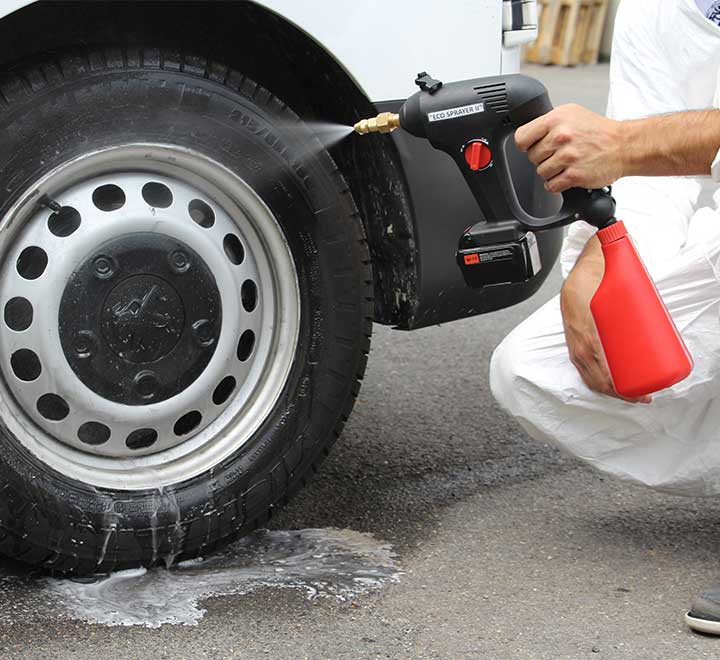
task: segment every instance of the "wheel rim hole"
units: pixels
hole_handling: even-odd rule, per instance
[[[20,349],[11,355],[11,367],[13,372],[18,379],[27,382],[31,382],[35,380],[40,376],[42,369],[40,361],[36,353],[28,349]]]
[[[6,304],[4,310],[4,320],[9,329],[19,332],[28,329],[32,323],[34,314],[32,304],[26,298],[16,297],[9,300]]]
[[[246,280],[241,287],[241,298],[243,307],[247,312],[251,312],[255,310],[258,301],[257,286],[253,280]]]
[[[19,256],[16,265],[18,274],[23,278],[29,280],[33,280],[39,278],[44,272],[48,263],[48,255],[42,248],[35,246],[29,246],[22,251]]]
[[[153,445],[157,441],[158,435],[154,429],[146,428],[138,429],[130,433],[126,439],[126,445],[129,449],[134,450],[144,449]]]
[[[240,361],[246,361],[250,356],[253,350],[255,342],[255,336],[253,330],[246,330],[241,336],[238,343],[237,356]]]
[[[93,193],[92,198],[94,205],[99,209],[106,212],[118,210],[124,206],[126,199],[125,193],[119,186],[112,184],[107,184],[97,188]]]
[[[195,199],[190,202],[188,208],[189,213],[194,222],[204,228],[211,228],[215,222],[215,215],[213,210],[208,204],[201,200]]]
[[[58,395],[49,393],[41,396],[37,402],[37,411],[46,419],[52,421],[60,421],[67,417],[69,413],[69,407],[66,401]]]
[[[174,431],[175,435],[180,436],[186,435],[196,429],[202,421],[202,414],[198,411],[192,411],[187,413],[178,419],[174,426]]]
[[[227,234],[223,241],[223,246],[226,254],[231,263],[238,265],[243,263],[245,254],[244,249],[238,237],[233,234]]]
[[[79,227],[81,223],[81,218],[80,214],[75,208],[67,206],[63,206],[60,210],[52,214],[48,219],[48,227],[51,233],[58,237],[67,237],[74,233]]]
[[[151,207],[162,208],[167,208],[172,205],[173,197],[171,190],[164,184],[156,182],[150,182],[145,184],[142,190],[142,195],[144,199]]]
[[[232,376],[227,376],[217,386],[213,394],[213,401],[215,405],[221,405],[227,402],[235,389],[236,385],[236,379]]]
[[[81,425],[78,430],[78,439],[83,443],[88,445],[97,446],[103,444],[108,441],[111,435],[111,429],[104,424],[90,421]]]

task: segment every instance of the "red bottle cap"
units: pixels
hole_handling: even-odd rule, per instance
[[[627,236],[627,229],[622,221],[617,221],[617,222],[598,231],[597,235],[600,242],[603,245],[616,241]]]

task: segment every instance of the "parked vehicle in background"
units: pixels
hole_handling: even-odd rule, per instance
[[[89,2],[5,0],[0,21],[0,373],[0,553],[65,573],[93,573],[192,558],[262,525],[318,469],[351,412],[366,364],[373,321],[408,330],[499,309],[531,296],[543,280],[478,292],[464,286],[453,257],[462,228],[477,222],[477,210],[454,163],[419,140],[403,135],[360,141],[349,139],[328,150],[321,146],[311,122],[354,123],[358,118],[400,106],[421,67],[446,80],[517,71],[520,44],[535,37],[535,1],[486,0],[400,3],[326,1]],[[543,235],[540,245],[546,264],[558,256],[559,234]]]

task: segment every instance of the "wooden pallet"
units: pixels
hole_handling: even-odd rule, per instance
[[[539,20],[539,35],[537,40],[526,49],[525,59],[529,62],[570,66],[582,63],[592,64],[597,62],[608,8],[608,0],[538,0]]]

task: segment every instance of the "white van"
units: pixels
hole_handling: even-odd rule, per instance
[[[317,122],[346,125],[382,110],[396,110],[413,89],[414,76],[423,69],[447,81],[517,71],[520,44],[536,37],[535,0],[472,0],[393,2],[336,0],[53,2],[3,0],[0,11],[0,552],[61,573],[92,573],[191,558],[259,526],[315,473],[351,413],[366,364],[373,321],[409,330],[503,308],[531,296],[543,280],[482,291],[467,289],[453,259],[461,230],[477,221],[477,207],[452,161],[415,138],[397,134],[325,145],[318,141]],[[553,262],[559,250],[560,234],[550,231],[539,239],[545,263]]]

